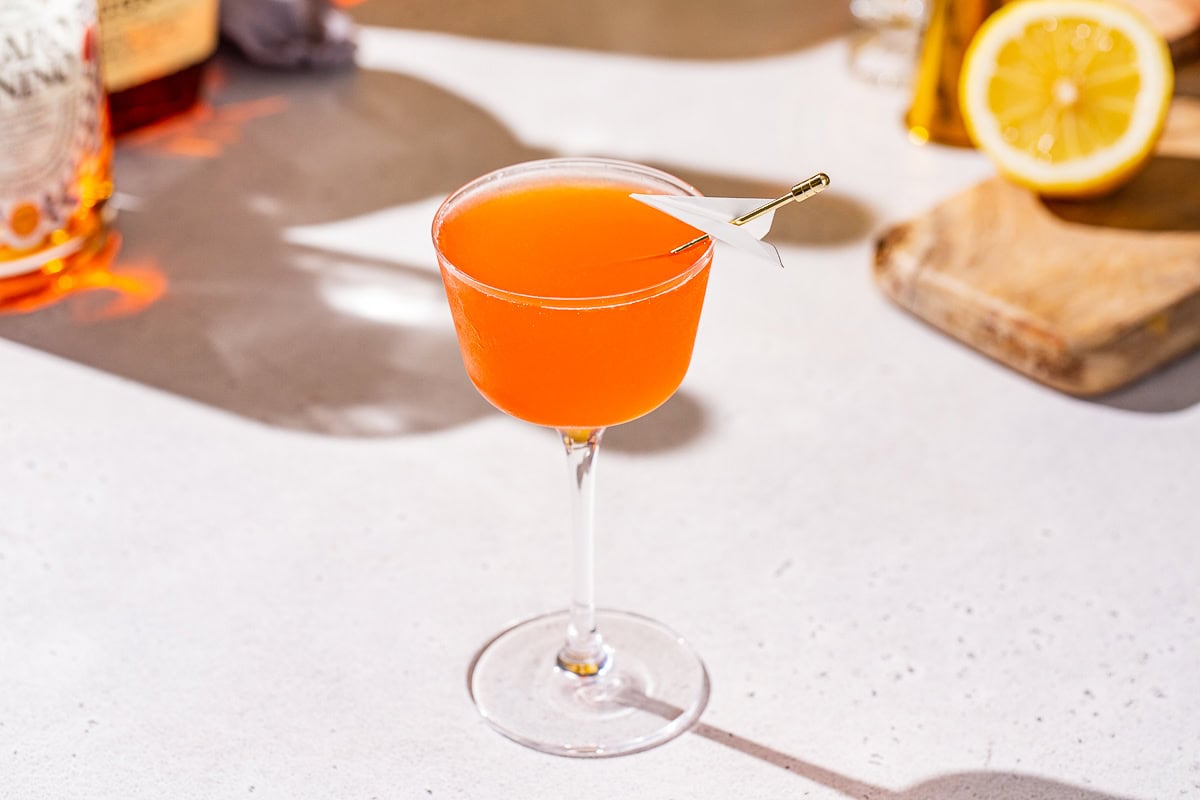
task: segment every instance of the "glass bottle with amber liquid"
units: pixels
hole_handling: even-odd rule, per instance
[[[99,68],[96,0],[3,0],[0,4],[0,302],[46,288],[60,272],[99,250],[105,239],[105,205],[112,192],[111,167],[112,148]]]
[[[917,70],[913,86],[912,101],[906,120],[911,139],[920,143],[931,141],[942,144],[964,147],[973,146],[959,108],[959,79],[966,51],[976,32],[986,19],[1008,0],[933,0],[928,22],[923,34]]]
[[[113,133],[117,135],[189,110],[201,97],[206,66],[216,48],[218,39],[218,0],[99,0],[102,64]]]

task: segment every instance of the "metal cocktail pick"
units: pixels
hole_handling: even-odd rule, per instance
[[[792,202],[800,202],[819,193],[829,186],[830,178],[824,173],[817,174],[793,186],[789,192],[754,209],[730,221],[731,225],[740,226],[770,211]],[[703,234],[694,239],[669,251],[673,255],[681,252],[709,238],[709,234]]]

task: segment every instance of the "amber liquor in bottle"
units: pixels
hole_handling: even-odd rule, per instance
[[[109,109],[113,133],[120,134],[190,110],[201,98],[206,67],[217,45],[218,0],[99,0],[102,38],[101,47],[105,87],[109,95]]]
[[[111,169],[112,149],[100,76],[96,31],[97,9],[95,0],[4,0],[0,5],[0,302],[44,288],[68,267],[98,251],[105,238],[105,205],[112,192]]]

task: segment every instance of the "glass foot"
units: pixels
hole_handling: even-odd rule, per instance
[[[707,704],[710,684],[705,667],[690,645],[673,631],[648,618],[627,612],[597,609],[596,624],[610,653],[601,672],[593,676],[580,676],[556,666],[556,655],[563,644],[569,616],[566,610],[532,618],[507,629],[486,644],[472,662],[467,679],[471,695],[482,716],[501,733],[518,743],[543,752],[574,757],[599,757],[633,753],[657,746],[685,732],[697,721]]]

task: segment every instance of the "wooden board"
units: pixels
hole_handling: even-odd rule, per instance
[[[876,246],[875,277],[882,290],[899,305],[938,328],[1036,380],[1076,395],[1095,395],[1115,389],[1200,345],[1200,101],[1177,97],[1156,156],[1132,182],[1108,198],[1084,202],[1047,201],[1000,178],[983,182],[912,220],[885,231]]]
[[[1178,64],[1190,62],[1200,56],[1200,0],[1124,0],[1125,3],[1140,10],[1169,43],[1173,59]]]

